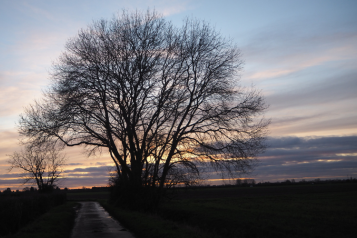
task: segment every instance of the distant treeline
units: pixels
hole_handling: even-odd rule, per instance
[[[99,192],[105,192],[110,191],[110,187],[95,187],[89,188],[83,187],[79,189],[68,189],[67,187],[62,189],[61,189],[58,187],[56,187],[53,191],[58,193],[58,192],[62,191],[74,193],[72,192],[84,192],[82,191],[89,192],[94,192],[92,191]],[[20,191],[21,190],[17,190],[15,191],[10,188],[8,188],[2,191],[2,192],[0,190],[0,196],[1,194],[1,193],[5,194],[16,193],[23,193],[23,192],[27,193],[32,192],[36,192],[38,191],[37,188],[31,187],[25,187],[25,188]]]
[[[12,192],[8,189],[1,193],[0,194],[0,237],[15,233],[22,227],[29,223],[33,221],[53,207],[66,203],[66,193],[62,192],[55,192],[51,194],[41,194],[34,190],[25,192]]]
[[[318,179],[308,180],[303,179],[298,181],[294,179],[288,179],[284,181],[280,181],[272,182],[269,181],[265,182],[256,182],[255,179],[236,179],[234,183],[218,185],[200,185],[190,186],[193,187],[197,188],[212,187],[237,187],[235,186],[242,187],[263,186],[274,186],[289,185],[293,185],[314,184],[326,184],[347,183],[357,183],[357,178],[355,178],[349,177],[351,178],[341,179],[330,179],[324,180],[317,178]],[[178,186],[178,188],[183,188],[186,186]]]
[[[254,183],[255,186],[261,186],[280,185],[288,185],[307,184],[322,184],[341,183],[357,183],[357,178],[355,178],[349,177],[351,178],[341,179],[331,179],[323,180],[319,178],[311,180],[307,180],[303,179],[299,181],[297,181],[294,179],[288,179],[284,181],[270,182],[269,181],[265,182]],[[237,186],[239,183],[240,182],[237,182]]]
[[[297,181],[294,179],[288,179],[284,181],[269,182],[269,181],[265,182],[261,182],[255,183],[257,182],[253,179],[236,179],[235,184],[221,185],[212,185],[215,186],[271,186],[288,185],[309,184],[317,184],[348,183],[357,183],[357,178],[355,178],[349,177],[351,178],[341,179],[331,179],[323,180],[319,178],[311,180],[307,180],[303,179],[299,181]]]
[[[110,191],[110,187],[96,187],[88,188],[84,187],[80,189],[67,189],[66,191],[71,193],[80,192],[108,192]]]

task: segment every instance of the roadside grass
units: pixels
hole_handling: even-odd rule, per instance
[[[7,238],[65,238],[70,237],[71,232],[74,224],[75,216],[75,212],[73,208],[76,204],[75,202],[68,202],[64,204],[53,208],[30,224],[21,229],[19,232],[11,236],[7,236]]]
[[[138,238],[168,238],[166,237],[175,238],[219,238],[222,236],[204,231],[198,227],[193,226],[186,224],[179,223],[174,221],[166,220],[155,214],[151,214],[134,211],[125,210],[114,206],[107,202],[107,200],[99,200],[100,204],[104,207],[107,212],[116,219],[134,234]]]
[[[66,201],[66,195],[63,193],[41,194],[34,192],[17,192],[19,193],[0,194],[0,237],[5,236],[10,234],[14,234],[22,228],[31,223],[54,207],[64,204]]]

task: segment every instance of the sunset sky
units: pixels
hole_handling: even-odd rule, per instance
[[[207,21],[224,36],[231,39],[241,49],[244,68],[241,73],[241,84],[245,86],[253,85],[262,92],[270,106],[265,116],[273,121],[269,128],[268,150],[259,156],[260,163],[254,172],[246,177],[253,178],[258,182],[269,181],[279,181],[290,179],[301,180],[357,177],[357,1],[353,0],[313,0],[248,1],[230,0],[211,1],[203,0],[165,0],[138,1],[111,0],[49,1],[41,0],[21,1],[0,0],[0,191],[6,188],[17,189],[24,188],[19,178],[21,171],[9,171],[8,155],[19,150],[17,124],[20,115],[28,105],[39,98],[50,82],[49,73],[53,62],[59,57],[67,40],[75,36],[81,28],[85,28],[95,20],[111,18],[124,9],[129,11],[154,9],[176,25],[180,25],[187,16]],[[60,187],[105,186],[108,182],[108,173],[113,165],[111,158],[104,153],[87,158],[83,148],[78,147],[64,150],[68,158],[65,173],[66,178],[60,183]],[[206,182],[222,184],[215,176]]]

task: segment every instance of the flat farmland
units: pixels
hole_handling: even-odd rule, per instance
[[[192,190],[179,190],[176,197],[162,206],[159,213],[162,218],[193,227],[209,233],[213,237],[355,237],[357,224],[357,183],[342,183],[340,184],[315,184],[280,186],[258,187],[222,187],[204,188]]]
[[[357,192],[357,183],[355,182],[353,183],[322,183],[318,184],[314,183],[299,184],[299,183],[288,185],[278,184],[280,185],[252,186],[254,187],[244,186],[240,187],[234,186],[224,186],[200,187],[187,189],[183,188],[176,189],[173,193],[175,199],[181,200],[190,199],[199,199],[222,198],[231,198],[254,197],[284,196],[285,195],[289,196],[300,195],[310,195],[322,193],[330,193],[330,194],[350,192]]]

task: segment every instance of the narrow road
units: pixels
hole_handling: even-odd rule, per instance
[[[82,206],[81,207],[78,213],[75,221],[75,225],[72,231],[71,238],[93,238],[97,237],[102,238],[135,238],[132,234],[123,227],[122,227],[120,223],[112,218],[104,209],[98,202],[80,202]]]

